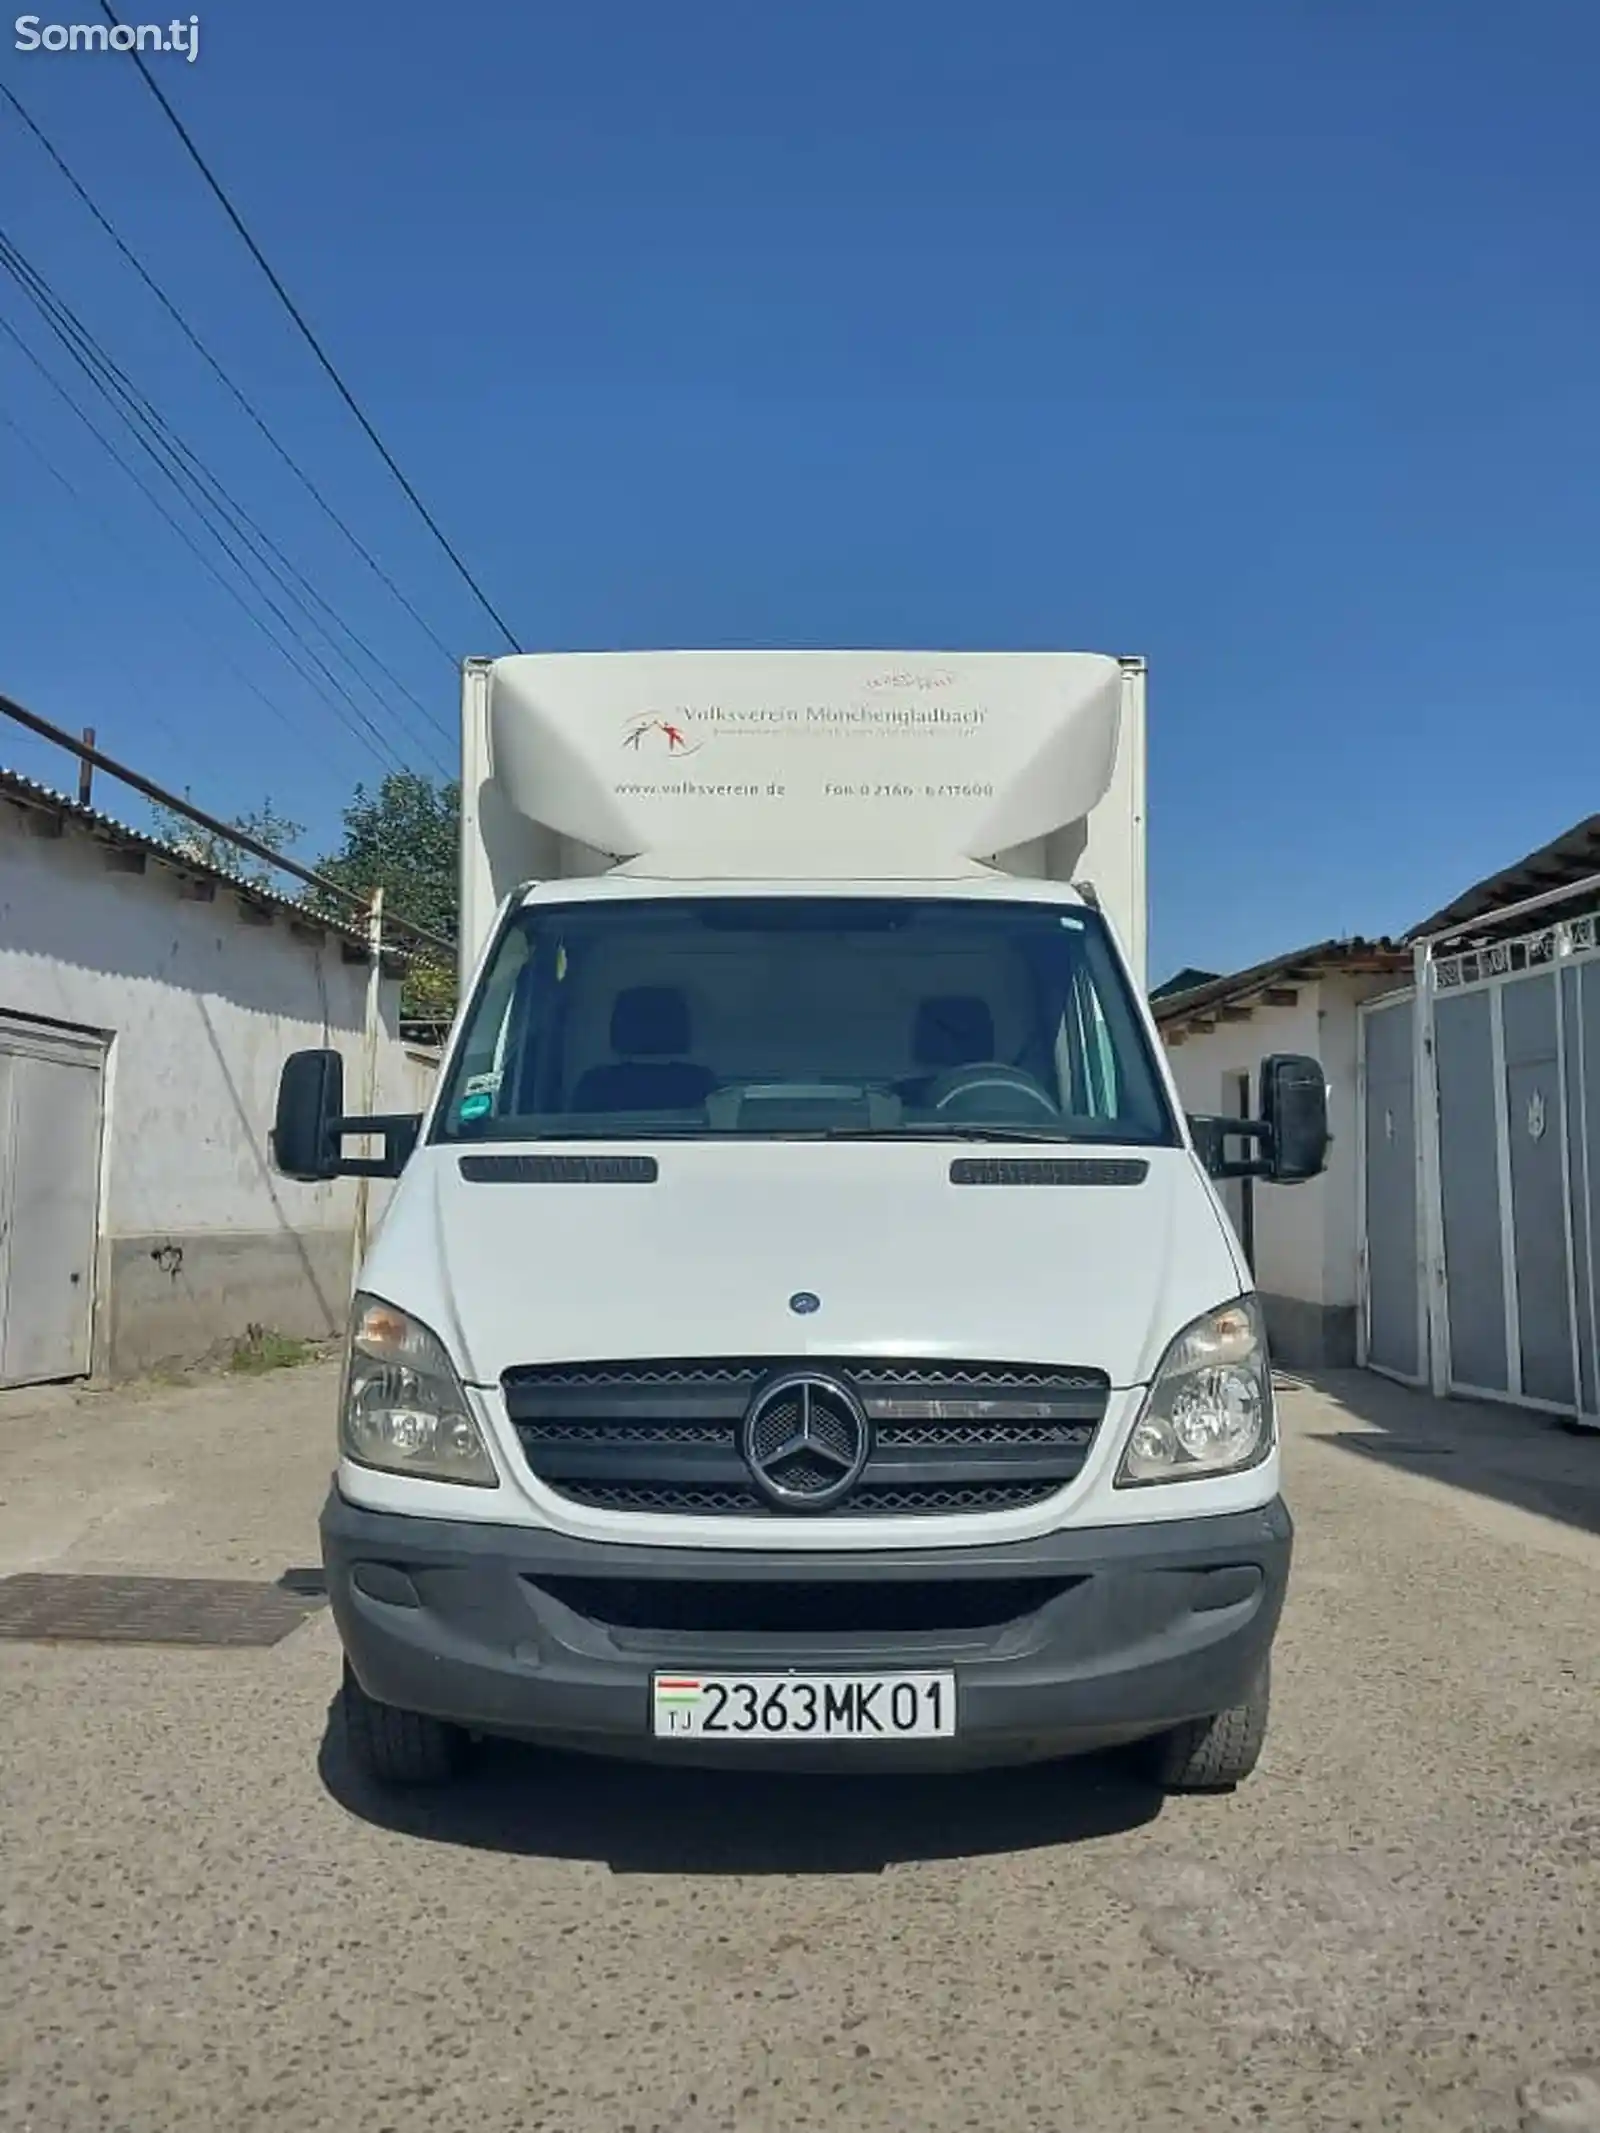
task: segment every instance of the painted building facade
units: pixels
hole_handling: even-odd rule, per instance
[[[272,1171],[268,1145],[280,1068],[289,1051],[327,1044],[343,1051],[353,1108],[363,1087],[370,958],[360,933],[307,915],[302,909],[12,773],[0,773],[0,1385],[137,1372],[224,1353],[256,1326],[297,1337],[328,1337],[343,1329],[351,1286],[356,1185],[295,1186]],[[379,977],[377,1109],[414,1111],[426,1100],[432,1062],[399,1040],[399,969]],[[374,1220],[386,1188],[372,1187]]]
[[[1410,958],[1386,943],[1328,942],[1255,969],[1152,1001],[1185,1110],[1194,1115],[1257,1116],[1261,1061],[1277,1052],[1319,1058],[1327,1078],[1332,1139],[1326,1172],[1314,1181],[1289,1187],[1231,1180],[1218,1188],[1261,1287],[1274,1356],[1290,1369],[1353,1365],[1358,1352],[1358,1147],[1359,1139],[1358,1014],[1362,1002],[1395,986]]]

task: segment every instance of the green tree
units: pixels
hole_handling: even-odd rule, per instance
[[[343,813],[344,841],[340,851],[319,863],[317,871],[366,898],[379,886],[385,891],[386,914],[415,921],[451,941],[456,936],[459,902],[460,785],[440,782],[412,770],[387,774],[375,793],[360,785]],[[414,957],[402,998],[402,1013],[416,1018],[447,1020],[455,1009],[456,979],[454,956],[429,949]],[[351,911],[345,906],[338,913],[348,920]]]
[[[203,829],[173,809],[153,804],[151,810],[154,834],[184,854],[202,864],[230,872],[257,887],[270,888],[276,886],[271,866],[220,834]],[[231,818],[233,827],[276,851],[291,854],[305,827],[276,811],[268,798],[257,810]]]

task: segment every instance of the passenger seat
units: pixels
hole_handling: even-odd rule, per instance
[[[591,1112],[684,1110],[700,1107],[715,1086],[715,1077],[707,1068],[682,1056],[690,1050],[691,1028],[687,999],[676,987],[650,986],[626,989],[617,996],[611,1016],[610,1039],[618,1060],[591,1068],[580,1077],[573,1095],[573,1109]]]

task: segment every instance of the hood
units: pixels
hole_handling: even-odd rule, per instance
[[[1106,1151],[941,1142],[817,1143],[748,1141],[479,1148],[485,1155],[651,1155],[659,1166],[655,1183],[467,1181],[460,1147],[424,1146],[408,1166],[364,1269],[362,1286],[431,1325],[470,1382],[492,1386],[509,1366],[549,1361],[719,1356],[826,1357],[897,1355],[1061,1364],[1104,1370],[1118,1388],[1146,1382],[1176,1330],[1244,1285],[1210,1189],[1187,1150]],[[1146,1164],[1140,1183],[952,1184],[951,1163],[1060,1156]],[[819,1299],[809,1316],[789,1308],[799,1291]]]

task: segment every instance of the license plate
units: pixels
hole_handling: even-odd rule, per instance
[[[955,1677],[950,1673],[894,1675],[739,1675],[687,1673],[655,1676],[653,1683],[653,1726],[655,1737],[745,1741],[862,1741],[950,1737],[956,1732]]]

